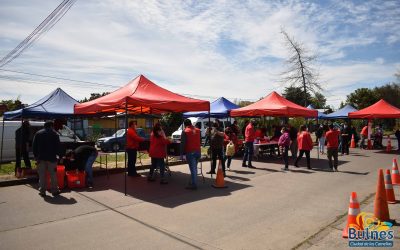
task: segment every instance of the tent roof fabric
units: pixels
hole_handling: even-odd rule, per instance
[[[9,120],[21,118],[40,118],[44,119],[51,118],[57,118],[70,117],[74,115],[74,105],[78,103],[77,101],[66,93],[60,88],[58,88],[52,92],[34,103],[28,106],[21,109],[4,113],[4,119]]]
[[[318,114],[318,118],[317,116],[318,119],[322,119],[326,117],[326,114],[322,113],[324,112],[321,112],[314,108],[312,104],[311,104],[307,106],[307,108],[313,110],[317,110]]]
[[[397,108],[391,105],[384,100],[382,99],[370,106],[358,111],[349,113],[349,118],[371,119],[380,118],[400,118],[400,109]]]
[[[221,97],[216,100],[210,103],[210,117],[219,118],[225,118],[229,116],[229,114],[230,110],[239,108],[239,106],[231,102],[225,98]],[[187,112],[182,115],[185,117],[208,117],[209,113],[204,111],[205,112]]]
[[[325,119],[345,119],[349,118],[348,115],[348,113],[358,111],[357,109],[356,109],[352,106],[348,104],[347,105],[343,107],[343,108],[336,111],[327,115],[326,115]]]
[[[265,116],[288,117],[317,117],[317,110],[311,110],[296,104],[284,98],[274,91],[261,100],[242,108],[231,110],[231,116]]]
[[[171,92],[157,85],[142,75],[140,75],[124,86],[109,94],[91,101],[75,105],[75,114],[85,114],[108,113],[121,112],[125,111],[125,104],[127,107],[129,114],[160,114],[166,112],[176,112],[199,111],[209,110],[211,104],[207,101],[190,98]]]

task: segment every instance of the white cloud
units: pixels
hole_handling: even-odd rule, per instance
[[[247,1],[113,1],[78,1],[58,24],[37,43],[22,56],[5,68],[29,72],[121,86],[139,74],[144,74],[162,86],[179,93],[215,97],[222,96],[256,100],[273,90],[282,91],[284,86],[278,82],[280,73],[284,68],[283,60],[288,56],[280,31],[282,27],[312,51],[319,52],[322,81],[329,83],[328,90],[332,92],[327,100],[345,98],[335,90],[339,88],[349,91],[354,84],[364,81],[383,81],[393,76],[393,63],[387,60],[383,54],[364,61],[353,62],[348,49],[371,46],[384,41],[390,43],[395,50],[398,43],[399,23],[392,18],[397,12],[392,9],[389,15],[371,18],[370,13],[372,6],[367,4],[355,5],[348,2],[333,3],[328,7],[301,1],[278,1],[274,2],[257,0]],[[54,1],[33,1],[23,5],[9,1],[0,11],[0,20],[4,25],[0,26],[0,53],[5,54],[35,28],[55,7]],[[0,83],[9,88],[9,94],[21,95],[21,99],[26,102],[33,102],[58,86],[68,89],[74,98],[81,99],[93,92],[111,91],[110,87],[73,86],[64,81],[57,81],[51,85],[42,85],[28,94],[22,90],[33,83],[19,83],[14,86],[0,77]],[[382,14],[386,8],[395,9],[386,3],[377,10]],[[383,34],[382,29],[389,25],[387,33]],[[2,93],[1,99],[10,95]],[[0,71],[0,76],[7,74]],[[230,51],[229,46],[235,47]]]

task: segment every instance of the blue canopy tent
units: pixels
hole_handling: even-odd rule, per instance
[[[349,105],[344,106],[342,109],[338,110],[337,111],[330,114],[326,115],[325,119],[348,119],[348,113],[358,111],[357,109],[356,109],[352,106],[348,104]]]
[[[210,104],[210,113],[207,111],[193,112],[189,112],[183,113],[183,117],[187,118],[188,117],[208,117],[221,118],[225,118],[229,117],[230,110],[239,108],[239,106],[231,102],[223,97],[221,97],[211,103]]]
[[[321,113],[323,112],[318,111],[318,115],[317,118],[320,119],[325,119],[326,115],[327,114]],[[317,110],[311,105],[313,104],[311,104],[307,106],[307,108],[313,110]]]
[[[3,117],[2,128],[1,143],[0,164],[1,164],[3,156],[4,124],[5,120],[14,120],[18,119],[22,120],[26,118],[48,119],[63,118],[68,118],[74,116],[74,105],[79,103],[77,101],[66,93],[60,88],[58,88],[52,92],[34,103],[28,106],[18,110],[13,111],[5,112]]]
[[[34,103],[28,106],[18,110],[6,112],[5,111],[3,120],[9,120],[25,118],[40,118],[44,119],[51,118],[61,118],[72,117],[74,114],[74,105],[79,103],[77,101],[66,93],[60,88],[58,88],[52,92]]]

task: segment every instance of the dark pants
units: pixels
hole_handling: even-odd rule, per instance
[[[288,152],[289,150],[289,146],[285,146],[284,148],[283,146],[283,158],[286,170],[287,168],[288,170],[289,162]]]
[[[216,168],[216,167],[217,158],[221,161],[222,167],[223,172],[225,173],[225,164],[223,154],[223,149],[221,148],[213,149],[212,147],[211,152],[212,156],[211,171],[211,172],[215,172]]]
[[[329,166],[332,170],[333,168],[337,169],[338,165],[338,149],[336,148],[328,148],[327,151],[327,155],[329,162]],[[333,165],[332,162],[332,156],[333,158]]]
[[[310,150],[300,150],[299,153],[299,155],[296,160],[294,165],[297,166],[299,161],[302,159],[304,153],[306,156],[307,164],[307,168],[310,168]]]
[[[153,158],[152,156],[151,160],[151,164],[149,174],[148,178],[149,177],[151,179],[155,177],[153,175],[155,168],[156,170],[158,166],[160,170],[160,175],[161,179],[164,179],[165,167],[165,165],[164,158]]]
[[[136,167],[135,166],[137,158],[137,149],[126,149],[126,150],[128,157],[128,164],[127,162],[128,168],[128,176],[132,176],[137,175]]]
[[[24,163],[26,168],[31,168],[31,163],[29,157],[29,152],[28,152],[26,147],[22,146],[22,147],[17,146],[16,149],[16,160],[15,171],[19,168],[21,168],[21,154],[24,161]]]
[[[342,142],[341,153],[344,154],[349,154],[349,140],[346,136],[346,138],[342,137]]]
[[[254,142],[245,142],[245,147],[243,161],[243,165],[247,164],[246,163],[247,160],[248,162],[248,166],[251,166],[252,164],[252,160],[254,149],[254,145],[253,147]]]
[[[227,164],[226,166],[229,168],[230,168],[231,163],[233,156],[225,156],[225,160]]]

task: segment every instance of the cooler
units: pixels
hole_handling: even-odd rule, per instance
[[[65,166],[61,165],[58,165],[57,167],[57,171],[56,173],[58,185],[59,189],[63,189],[65,186],[64,180],[65,176]],[[46,171],[46,185],[48,190],[52,189],[51,188],[51,180],[50,175],[48,171]]]
[[[66,172],[67,180],[67,184],[69,188],[84,188],[85,186],[85,181],[86,173],[82,171],[83,172],[72,170],[74,171],[68,171]]]

